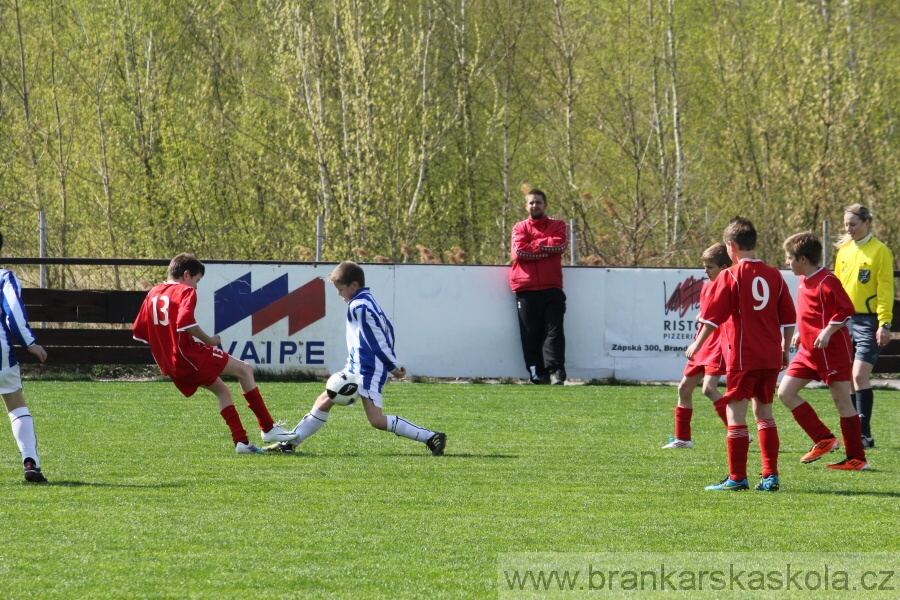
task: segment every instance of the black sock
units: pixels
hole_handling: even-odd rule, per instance
[[[857,390],[855,396],[855,404],[861,420],[862,434],[865,437],[872,437],[871,433],[870,424],[871,415],[873,408],[873,390],[870,388],[863,390]]]

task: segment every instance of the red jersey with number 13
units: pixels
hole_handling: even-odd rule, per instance
[[[163,375],[175,378],[192,376],[204,366],[209,351],[208,347],[183,330],[198,324],[194,316],[197,299],[196,290],[189,285],[167,282],[156,286],[151,289],[144,301],[133,325],[133,338],[149,344],[152,353]]]
[[[700,317],[700,321],[719,327],[731,319],[730,326],[723,331],[725,347],[726,371],[737,371],[771,369],[780,369],[782,365],[783,349],[782,327],[793,327],[796,323],[795,307],[786,283],[778,270],[756,259],[744,259],[720,273],[705,312]]]

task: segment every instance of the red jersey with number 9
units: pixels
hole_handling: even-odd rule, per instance
[[[133,326],[133,337],[150,345],[151,351],[163,375],[176,379],[195,378],[199,375],[202,385],[210,385],[216,379],[227,361],[227,353],[218,348],[211,347],[198,341],[184,330],[197,324],[194,314],[197,301],[196,290],[189,285],[167,282],[153,287],[145,299]]]
[[[783,354],[783,339],[782,328],[796,326],[796,311],[787,285],[778,269],[765,264],[757,259],[743,259],[736,264],[723,271],[715,281],[715,287],[705,311],[701,315],[700,320],[719,328],[731,319],[730,325],[723,330],[726,365],[726,371],[781,369]]]

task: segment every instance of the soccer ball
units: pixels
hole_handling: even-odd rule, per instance
[[[343,406],[349,406],[353,405],[359,396],[358,389],[358,381],[356,375],[345,371],[340,371],[331,375],[327,381],[326,386],[326,392],[331,402]]]

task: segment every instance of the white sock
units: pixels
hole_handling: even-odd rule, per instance
[[[317,432],[323,427],[329,416],[329,413],[315,408],[312,408],[308,414],[303,417],[303,418],[293,430],[300,435],[294,443],[298,444],[311,436]]]
[[[412,440],[424,443],[434,435],[432,431],[419,427],[414,424],[399,417],[391,415],[387,415],[387,431],[394,433],[399,436],[405,437]]]
[[[27,407],[20,407],[8,413],[11,423],[12,431],[22,455],[23,461],[27,458],[33,458],[35,461],[35,466],[40,468],[40,463],[36,448],[37,443],[33,420]]]

